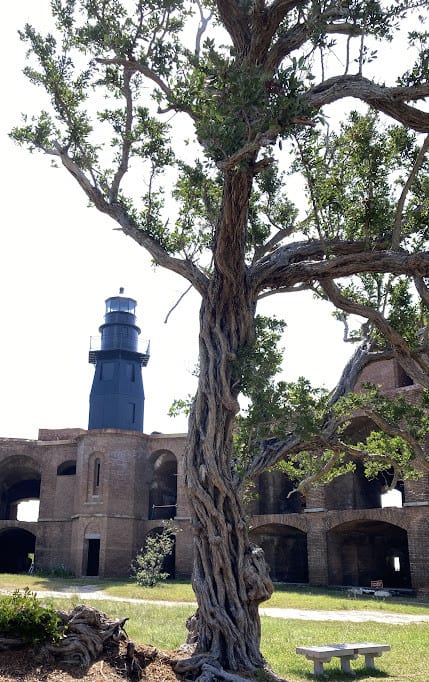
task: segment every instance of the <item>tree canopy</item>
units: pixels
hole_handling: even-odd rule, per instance
[[[28,48],[27,78],[47,92],[46,110],[28,115],[11,134],[18,143],[52,156],[73,176],[93,206],[117,222],[122,231],[149,252],[154,262],[182,276],[200,293],[199,385],[190,413],[184,474],[193,511],[194,557],[193,583],[199,608],[192,625],[196,652],[180,669],[204,680],[225,678],[222,669],[251,670],[266,666],[260,651],[259,603],[270,596],[272,589],[262,551],[249,542],[242,497],[245,482],[280,461],[301,488],[347,470],[350,455],[367,459],[369,469],[393,465],[396,478],[429,468],[423,445],[427,427],[424,408],[386,399],[372,386],[361,397],[350,395],[364,366],[381,358],[394,358],[417,384],[429,389],[427,338],[429,255],[427,249],[429,113],[427,109],[429,56],[426,0],[342,0],[194,0],[51,0],[53,31],[44,36],[29,24],[20,33]],[[256,318],[257,300],[277,293],[288,294],[306,289],[334,304],[347,338],[358,345],[334,392],[328,396],[305,381],[276,383],[271,376],[279,361],[271,349],[282,324]],[[370,414],[379,432],[363,443],[347,443],[347,418],[355,408]],[[415,57],[405,72],[392,74],[378,65],[378,51],[398,44]],[[240,392],[251,398],[247,419],[237,422]],[[350,316],[359,316],[363,322],[359,330],[350,326]],[[343,107],[330,119],[330,105],[341,102]]]

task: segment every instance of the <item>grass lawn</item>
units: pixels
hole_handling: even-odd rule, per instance
[[[313,664],[295,653],[296,646],[310,644],[323,644],[336,642],[371,641],[390,644],[392,650],[376,660],[377,671],[368,671],[363,668],[364,658],[360,657],[351,664],[358,682],[369,682],[380,678],[392,682],[429,682],[427,655],[429,640],[429,623],[401,625],[369,622],[358,623],[276,619],[262,616],[262,650],[273,669],[291,682],[311,682]],[[162,606],[151,604],[138,604],[114,601],[84,601],[106,612],[112,617],[130,617],[126,629],[132,639],[164,649],[175,648],[186,640],[185,620],[194,610],[193,605]],[[27,584],[32,590],[62,590],[77,593],[90,584],[108,595],[130,598],[191,602],[195,600],[189,582],[170,582],[151,589],[144,589],[127,580],[69,579],[47,578],[36,576],[0,575],[0,589],[24,588]],[[429,604],[395,599],[380,602],[368,597],[356,599],[347,597],[344,593],[306,587],[301,588],[278,585],[272,599],[263,606],[329,610],[368,609],[390,612],[429,613]],[[350,680],[350,677],[341,673],[339,659],[334,659],[324,666],[330,680]],[[80,601],[77,595],[67,599],[48,599],[57,608],[70,608]]]
[[[71,592],[79,592],[90,586],[96,590],[115,597],[170,601],[195,602],[195,596],[189,581],[169,581],[152,588],[144,588],[137,585],[133,579],[112,580],[93,578],[61,578],[32,575],[0,574],[0,589],[11,590],[27,586],[33,590],[57,590]],[[282,584],[276,584],[274,593],[268,602],[264,602],[263,607],[292,608],[326,610],[376,610],[401,613],[429,613],[429,601],[413,598],[406,599],[393,597],[388,599],[378,600],[371,596],[351,597],[347,592],[306,586],[301,587]]]
[[[359,682],[373,682],[377,679],[384,679],[389,682],[428,682],[429,678],[427,659],[427,651],[429,640],[429,624],[395,625],[368,622],[362,623],[326,622],[276,619],[263,616],[262,620],[262,651],[272,668],[290,682],[309,682],[314,678],[311,674],[314,665],[303,657],[296,655],[295,648],[300,645],[352,641],[372,641],[389,644],[392,650],[376,660],[377,671],[368,671],[363,668],[364,658],[360,657],[351,664]],[[185,620],[193,611],[192,606],[159,606],[151,604],[133,604],[121,602],[97,601],[87,603],[106,612],[112,617],[130,617],[125,629],[132,640],[137,642],[150,644],[162,649],[174,649],[186,640]],[[329,680],[351,680],[350,676],[341,673],[339,659],[334,659],[324,667]],[[57,608],[69,609],[76,601],[76,597],[66,600],[48,599]]]

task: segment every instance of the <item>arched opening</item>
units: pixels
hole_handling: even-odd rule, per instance
[[[308,564],[307,541],[306,533],[294,527],[278,524],[270,524],[253,529],[250,533],[250,539],[264,550],[265,558],[270,568],[270,573],[272,580],[280,582],[303,583],[308,583]]]
[[[153,466],[153,476],[149,491],[149,519],[170,519],[176,517],[177,489],[177,461],[175,456],[172,452],[165,451],[158,455],[155,460]]]
[[[35,547],[36,537],[31,533],[25,530],[18,528],[6,529],[0,532],[0,573],[24,573],[28,571],[34,560]]]
[[[355,521],[339,525],[327,533],[328,553],[329,585],[348,585],[364,587],[370,587],[372,581],[382,581],[383,586],[387,588],[411,588],[411,580],[407,532],[395,525],[376,521]]]
[[[394,474],[393,469],[382,471],[370,479],[365,476],[364,467],[361,462],[355,462],[355,470],[335,479],[325,488],[325,502],[328,510],[363,509],[374,509],[386,506],[402,506],[404,500],[404,486],[403,481],[399,481],[395,488],[399,493],[402,503],[399,505],[399,497],[395,497],[395,504],[390,504],[391,497],[385,496],[392,483]]]
[[[40,474],[35,464],[27,457],[18,457],[4,461],[0,469],[0,519],[7,520],[17,520],[20,503],[31,501],[35,503],[40,500],[40,487],[41,479]],[[37,520],[34,516],[31,520]]]
[[[72,476],[76,475],[76,460],[70,460],[64,462],[57,467],[57,476]]]
[[[300,493],[295,492],[288,496],[295,486],[288,476],[280,471],[265,471],[260,476],[258,480],[258,505],[259,509],[257,513],[262,515],[271,514],[300,513],[305,509],[305,499]]]
[[[24,499],[19,502],[17,506],[17,511],[16,518],[18,521],[37,522],[39,517],[40,499],[29,499]]]

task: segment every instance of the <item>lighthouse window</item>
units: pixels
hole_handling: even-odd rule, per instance
[[[100,483],[100,479],[101,463],[99,458],[96,458],[94,464],[94,468],[93,489],[93,494],[98,494]]]
[[[135,423],[136,411],[136,404],[134,403],[129,403],[129,408],[130,422],[131,424]]]

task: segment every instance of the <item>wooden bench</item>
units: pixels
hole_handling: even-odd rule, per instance
[[[377,644],[369,642],[359,642],[361,643],[339,644],[333,644],[321,646],[302,646],[296,648],[296,653],[305,656],[308,660],[312,660],[314,664],[314,675],[324,675],[323,665],[331,660],[332,657],[339,657],[341,662],[341,670],[346,673],[350,674],[354,674],[350,666],[350,662],[358,657],[360,654],[365,656],[365,666],[370,669],[375,669],[374,658],[381,656],[384,651],[390,650],[390,646],[386,644]]]

